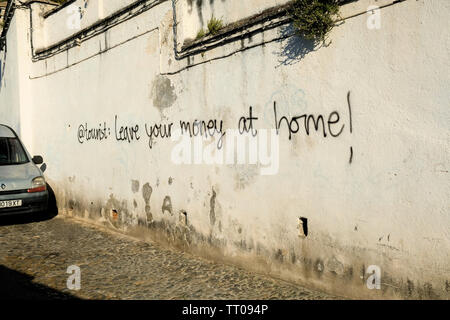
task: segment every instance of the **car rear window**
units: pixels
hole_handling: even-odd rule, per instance
[[[17,138],[0,137],[0,165],[11,165],[27,163],[28,159],[26,154],[20,142]]]

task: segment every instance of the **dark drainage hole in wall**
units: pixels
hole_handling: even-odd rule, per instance
[[[299,220],[299,226],[300,230],[299,231],[302,236],[308,236],[308,219],[304,217],[300,217]]]

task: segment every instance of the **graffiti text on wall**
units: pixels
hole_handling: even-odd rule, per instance
[[[248,109],[247,114],[240,116],[236,124],[237,129],[225,129],[224,120],[212,118],[208,119],[197,119],[191,120],[183,119],[176,122],[138,123],[123,123],[118,114],[114,116],[114,125],[110,127],[105,120],[95,127],[90,127],[87,122],[79,125],[77,136],[79,144],[96,141],[102,142],[107,141],[111,136],[116,142],[127,143],[137,143],[144,139],[147,143],[150,150],[154,148],[155,142],[170,139],[174,141],[183,141],[184,153],[189,153],[192,144],[202,158],[206,151],[203,145],[204,141],[213,142],[218,151],[223,151],[224,144],[232,145],[234,153],[234,139],[240,140],[240,136],[247,138],[253,144],[254,148],[251,152],[261,148],[262,143],[261,139],[267,141],[267,130],[272,136],[271,145],[277,144],[276,148],[270,148],[278,151],[278,144],[280,139],[285,137],[290,141],[294,135],[314,135],[321,138],[337,138],[345,132],[353,133],[352,117],[352,110],[349,91],[347,95],[347,112],[343,114],[337,110],[322,114],[316,114],[301,112],[294,114],[283,112],[284,108],[274,100],[272,110],[273,129],[257,129],[259,117],[255,113],[252,105]],[[212,162],[219,163],[222,152],[213,160],[209,159],[205,163]],[[350,145],[349,164],[353,161],[354,150]],[[234,155],[228,155],[225,159],[234,159]],[[191,163],[202,163],[198,158]],[[263,155],[259,149],[259,157],[263,159]],[[207,150],[212,155],[215,150]],[[269,149],[264,146],[265,153]],[[190,161],[185,159],[184,164]],[[182,136],[188,138],[183,140]],[[264,137],[258,139],[260,135]]]

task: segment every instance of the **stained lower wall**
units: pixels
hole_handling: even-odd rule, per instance
[[[218,45],[199,52],[173,50],[176,37],[172,2],[167,1],[53,56],[30,62],[29,84],[33,103],[29,111],[33,120],[32,154],[43,154],[47,167],[45,174],[56,193],[60,210],[64,214],[81,217],[142,238],[150,237],[217,260],[223,260],[348,297],[386,298],[449,298],[449,292],[449,151],[449,49],[447,19],[450,9],[446,1],[407,1],[380,9],[381,29],[368,28],[367,0],[350,4],[343,8],[348,18],[331,32],[329,45],[315,48],[303,39],[289,36],[292,29],[286,24],[234,38],[226,37]],[[215,148],[219,138],[223,138],[225,152],[231,143],[225,139],[243,123],[242,117],[259,132],[256,163],[229,161],[210,164],[220,153]],[[176,136],[176,129],[194,120],[205,121],[216,140],[205,141],[202,149],[191,140]],[[367,289],[368,267],[375,265],[381,269],[381,289]],[[9,117],[2,99],[2,117]],[[307,218],[307,231],[298,223]],[[170,125],[172,137],[160,137],[169,133]],[[190,154],[185,144],[191,142]]]

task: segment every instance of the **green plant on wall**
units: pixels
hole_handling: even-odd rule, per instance
[[[197,34],[196,39],[199,39],[205,36],[206,36],[206,31],[205,33],[204,29],[201,29]]]
[[[218,19],[213,16],[208,22],[207,26],[208,30],[208,33],[213,35],[217,33],[223,26],[223,23],[221,19]]]
[[[335,18],[339,16],[339,0],[294,0],[290,9],[289,12],[293,20],[293,24],[297,34],[315,42],[319,41],[323,42],[335,24]]]
[[[208,22],[207,25],[207,30],[204,30],[203,28],[199,30],[197,34],[196,39],[199,39],[208,35],[214,35],[218,33],[223,27],[223,21],[220,19],[218,19],[213,16]]]

